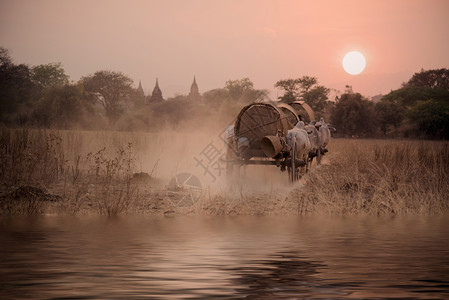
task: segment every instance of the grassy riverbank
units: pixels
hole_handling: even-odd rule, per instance
[[[334,139],[330,148],[330,163],[310,173],[305,179],[305,188],[295,190],[290,196],[298,200],[298,207],[299,213],[326,213],[346,215],[363,214],[398,214],[403,215],[412,214],[435,215],[449,212],[449,150],[447,142],[421,141],[369,140],[356,140]]]
[[[192,214],[227,215],[248,214],[252,215],[277,214],[286,215],[297,214],[374,215],[381,214],[402,215],[417,214],[430,215],[445,214],[449,212],[449,153],[448,142],[396,140],[369,140],[333,139],[321,166],[313,165],[310,171],[295,185],[288,185],[286,174],[271,166],[260,167],[254,172],[249,171],[246,176],[258,181],[267,171],[276,178],[276,182],[269,178],[252,184],[251,189],[245,189],[243,178],[225,188],[215,189],[204,185],[202,196],[194,205],[182,208],[176,206],[168,199],[165,190],[170,178],[180,170],[192,168],[192,157],[208,143],[210,136],[203,134],[166,132],[162,133],[135,133],[31,130],[25,129],[4,129],[0,132],[0,146],[1,166],[0,215],[13,215],[53,213],[60,214],[103,214],[108,215],[131,214]],[[265,187],[270,184],[272,188],[268,191]]]

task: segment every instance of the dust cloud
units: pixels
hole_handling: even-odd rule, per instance
[[[67,132],[65,139],[68,152],[67,157],[74,160],[79,155],[84,157],[89,153],[95,154],[104,149],[104,154],[112,159],[121,149],[129,152],[132,158],[135,172],[148,174],[151,179],[151,187],[163,191],[171,179],[179,173],[191,173],[199,179],[203,193],[209,197],[220,196],[232,198],[253,197],[286,197],[292,189],[299,187],[303,184],[301,180],[294,184],[289,182],[288,173],[273,165],[254,165],[234,166],[233,172],[226,172],[225,145],[222,135],[225,127],[221,130],[214,128],[208,129],[204,126],[200,128],[179,130],[169,129],[153,132],[102,132],[81,131]]]
[[[169,130],[156,133],[143,133],[143,138],[140,142],[136,162],[138,171],[148,173],[153,178],[159,179],[162,184],[167,182],[175,175],[184,172],[193,174],[200,180],[203,189],[212,195],[225,195],[229,197],[238,197],[259,195],[278,196],[287,196],[290,191],[302,183],[300,182],[294,185],[289,182],[287,172],[281,172],[279,168],[275,166],[254,165],[234,166],[233,172],[226,172],[226,166],[225,155],[226,151],[224,142],[220,131],[207,132],[203,130],[193,131],[180,133],[176,131]]]

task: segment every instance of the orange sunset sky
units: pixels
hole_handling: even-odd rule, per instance
[[[396,89],[422,68],[449,68],[449,1],[439,0],[422,1],[394,0],[369,1],[205,0],[129,0],[125,1],[97,0],[0,0],[0,46],[8,49],[15,63],[25,63],[31,66],[53,62],[61,62],[70,79],[76,81],[81,77],[105,69],[123,72],[134,80],[136,87],[140,79],[146,93],[151,93],[157,76],[165,98],[188,93],[195,74],[201,92],[222,87],[227,80],[249,77],[257,89],[271,90],[270,98],[275,99],[281,92],[273,87],[278,79],[295,78],[305,75],[316,76],[321,84],[343,92],[346,84],[353,86],[353,90],[369,97]],[[364,54],[367,62],[366,69],[359,75],[349,75],[343,69],[341,64],[344,54],[352,50],[358,50]]]

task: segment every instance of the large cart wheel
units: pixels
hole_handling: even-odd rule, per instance
[[[290,151],[290,155],[291,163],[289,167],[288,165],[289,180],[292,182],[294,182],[298,180],[299,178],[299,171],[297,165],[296,167],[296,163],[297,145],[295,140],[292,145],[292,147]]]

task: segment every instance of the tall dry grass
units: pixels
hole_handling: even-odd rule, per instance
[[[10,129],[2,128],[0,132],[0,177],[1,187],[0,214],[36,214],[48,212],[65,213],[79,213],[85,210],[93,211],[100,214],[115,215],[126,212],[134,208],[139,197],[137,184],[131,180],[136,168],[135,164],[136,160],[133,144],[117,134],[96,133],[93,137],[86,137],[93,134],[79,131],[56,131],[21,129]],[[99,150],[89,151],[94,148]]]
[[[263,166],[259,168],[273,168],[269,174],[280,180],[267,179],[273,186],[267,192],[268,183],[250,176],[263,176],[262,169],[255,169],[244,176],[252,177],[229,185],[229,191],[214,193],[206,186],[202,197],[195,206],[182,209],[171,206],[164,192],[164,181],[159,180],[157,187],[147,183],[148,178],[134,177],[142,171],[157,175],[164,173],[163,178],[168,180],[178,171],[188,167],[189,162],[194,165],[193,155],[198,154],[206,143],[196,138],[197,134],[151,133],[88,132],[83,131],[59,131],[0,128],[0,215],[56,213],[77,214],[91,213],[109,215],[132,213],[165,213],[228,215],[239,214],[323,214],[349,215],[416,214],[435,215],[449,212],[449,142],[423,141],[368,140],[333,139],[321,166],[313,166],[296,187],[289,186],[286,174],[271,166]],[[251,188],[243,192],[244,184],[250,184]],[[286,184],[279,184],[283,177]]]
[[[448,142],[425,141],[361,140],[334,139],[330,147],[329,154],[330,163],[315,169],[305,177],[305,186],[294,191],[291,196],[297,203],[298,214],[320,213],[344,215],[365,214],[373,215],[392,214],[406,215],[413,214],[437,215],[449,212],[449,149]]]

